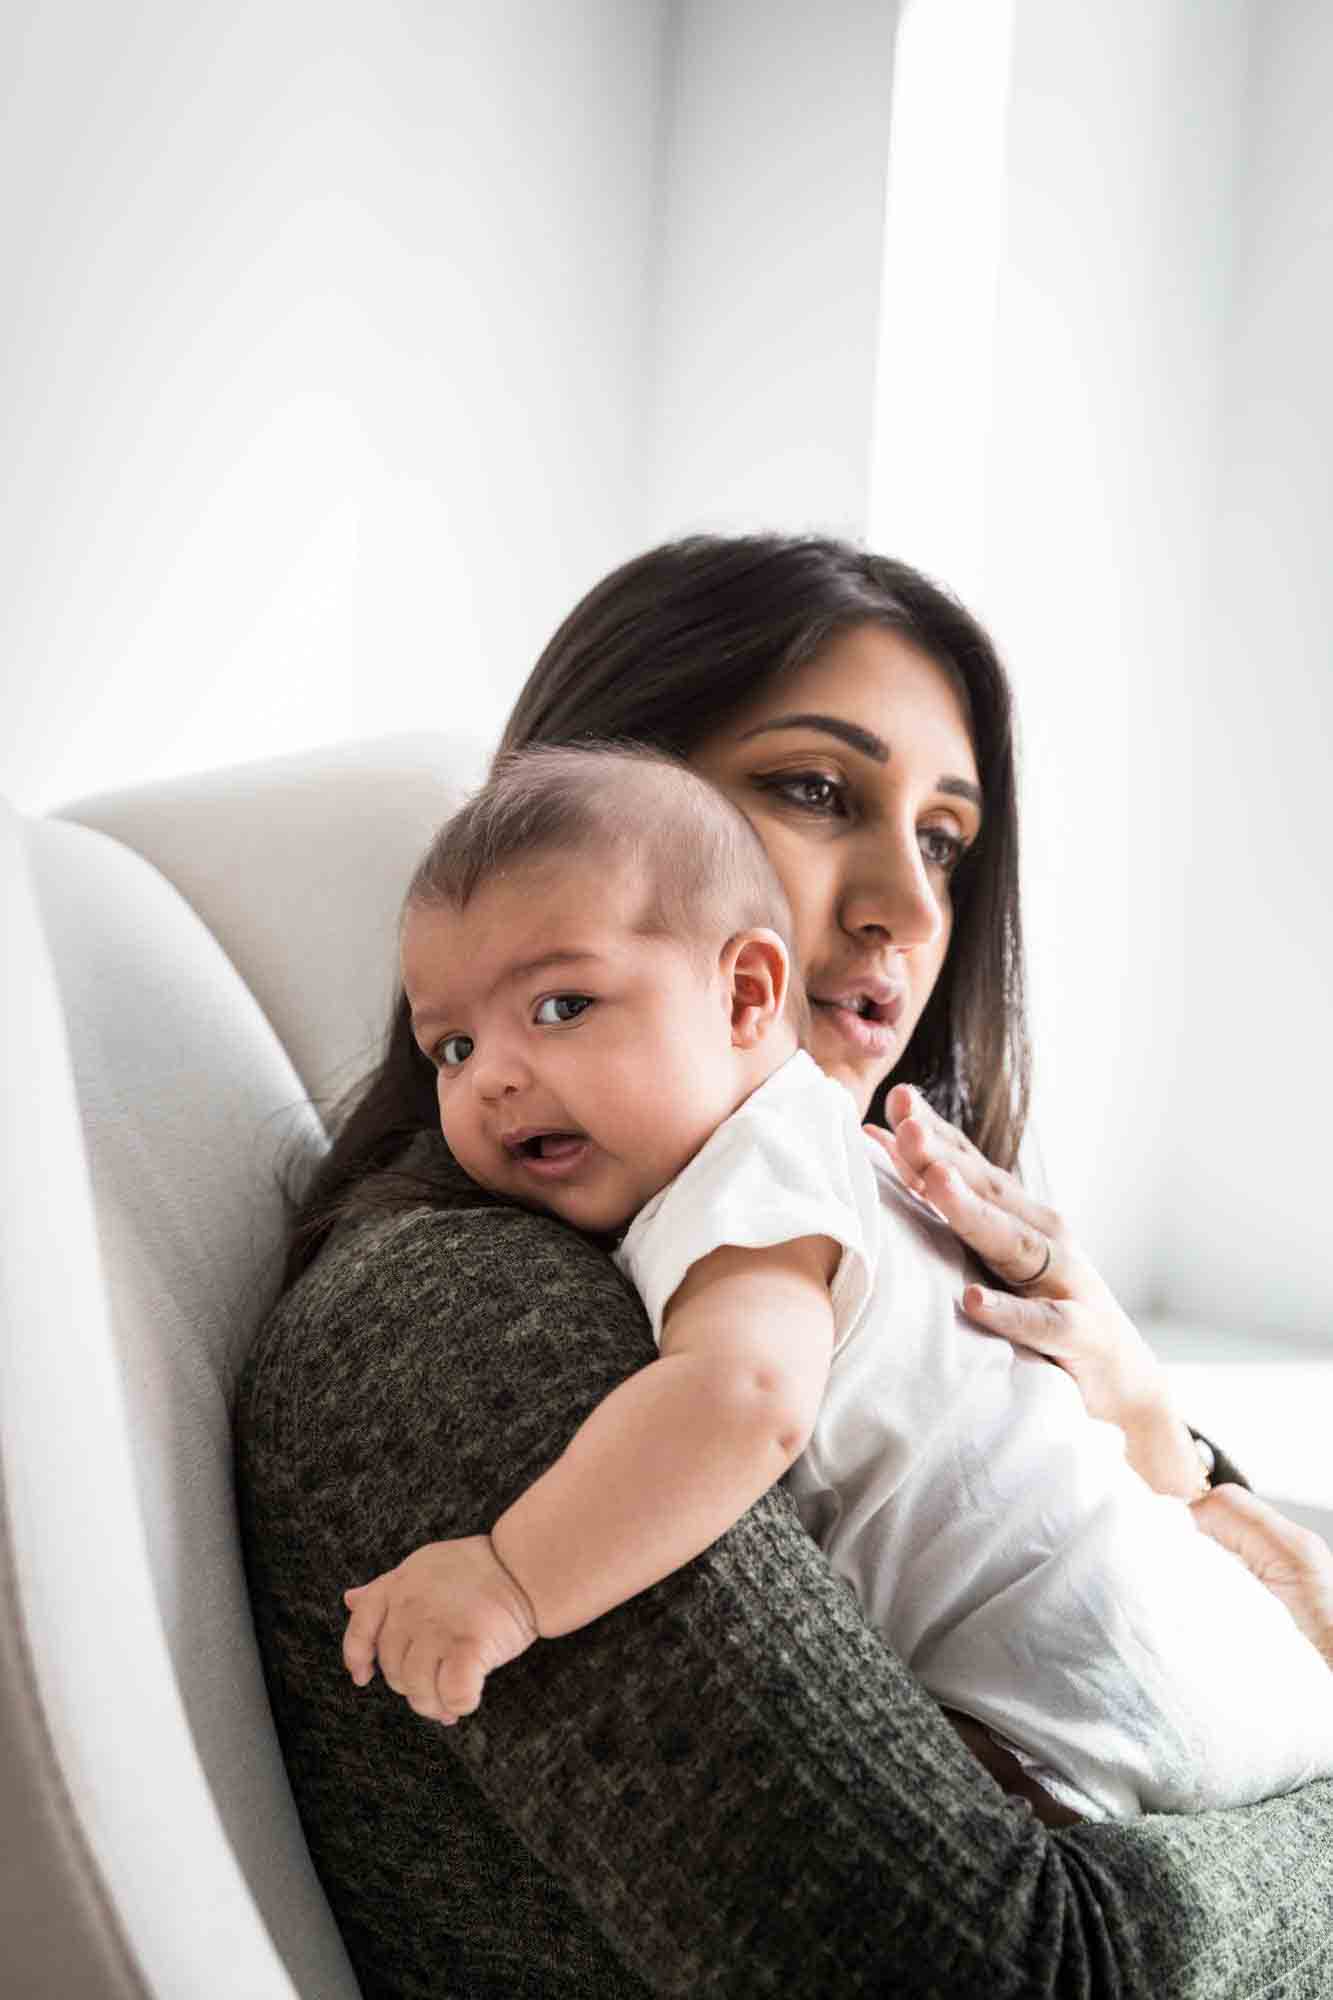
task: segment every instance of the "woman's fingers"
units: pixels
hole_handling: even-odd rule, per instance
[[[919,1178],[936,1161],[957,1173],[976,1195],[1005,1211],[1016,1215],[1051,1237],[1057,1236],[1062,1228],[1060,1216],[1030,1195],[1016,1177],[991,1163],[958,1129],[941,1118],[911,1086],[897,1086],[890,1099],[897,1101],[900,1114],[892,1132],[891,1154]]]
[[[969,1318],[990,1332],[1053,1359],[1062,1359],[1070,1350],[1071,1321],[1079,1310],[1068,1302],[1040,1297],[1022,1298],[1012,1293],[969,1284],[962,1294],[962,1305]]]
[[[931,1130],[941,1146],[950,1153],[961,1156],[977,1150],[959,1128],[940,1117],[920,1091],[911,1085],[899,1084],[890,1091],[886,1100],[886,1112],[894,1132],[907,1120],[915,1118]]]
[[[904,1157],[893,1132],[867,1123],[862,1129],[888,1155],[903,1182],[914,1192],[920,1194],[922,1190],[920,1176]]]
[[[1288,1520],[1276,1509],[1243,1488],[1229,1484],[1215,1489],[1191,1508],[1197,1525],[1245,1564],[1262,1584],[1277,1596],[1329,1666],[1333,1669],[1333,1549],[1312,1531]]]
[[[1074,1379],[1090,1416],[1116,1425],[1124,1434],[1128,1461],[1155,1490],[1188,1499],[1198,1491],[1198,1455],[1174,1405],[1162,1366],[1068,1233],[1058,1213],[1029,1196],[1015,1177],[992,1165],[959,1131],[938,1115],[912,1086],[898,1085],[888,1095],[887,1110],[894,1129],[886,1134],[867,1127],[892,1160],[906,1185],[923,1198],[998,1279],[998,1286],[969,1285],[962,1307],[980,1328],[1047,1357]]]
[[[1196,1524],[1243,1562],[1262,1582],[1277,1577],[1285,1579],[1329,1569],[1333,1582],[1333,1553],[1314,1531],[1294,1522],[1246,1488],[1229,1483],[1215,1488],[1192,1507]]]
[[[875,1134],[909,1187],[932,1204],[966,1244],[1007,1284],[1024,1287],[1040,1279],[1043,1293],[1063,1293],[1064,1233],[1060,1216],[1028,1195],[1018,1180],[986,1159],[959,1130],[938,1116],[915,1088],[900,1084],[889,1095],[887,1110],[895,1125],[890,1135]]]
[[[1038,1278],[1053,1282],[1055,1240],[1026,1215],[1015,1213],[978,1194],[956,1168],[936,1160],[921,1173],[921,1191],[960,1237],[993,1272],[1008,1284],[1023,1286]]]

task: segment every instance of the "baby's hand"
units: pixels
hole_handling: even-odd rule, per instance
[[[488,1535],[423,1545],[392,1570],[343,1593],[350,1615],[343,1641],[343,1660],[355,1684],[364,1686],[372,1679],[376,1658],[387,1685],[405,1698],[417,1714],[449,1725],[478,1708],[486,1675],[520,1655],[538,1636],[536,1620],[525,1592],[494,1555]]]

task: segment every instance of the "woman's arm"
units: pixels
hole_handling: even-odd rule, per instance
[[[367,1227],[328,1250],[272,1321],[248,1365],[239,1414],[241,1484],[256,1615],[281,1736],[314,1855],[365,1982],[379,1995],[418,1993],[443,1980],[482,1999],[527,1988],[583,2000],[626,1994],[1014,1996],[1076,1993],[1162,2000],[1240,2000],[1285,1974],[1284,2000],[1312,2000],[1333,1990],[1333,1784],[1234,1814],[1047,1833],[975,1764],[930,1700],[869,1628],[777,1488],[695,1563],[578,1633],[528,1652],[496,1680],[482,1715],[445,1733],[381,1688],[354,1690],[339,1661],[341,1586],[431,1539],[475,1534],[535,1480],[598,1401],[654,1352],[639,1303],[605,1257],[551,1220],[494,1208],[455,1215],[421,1211]]]

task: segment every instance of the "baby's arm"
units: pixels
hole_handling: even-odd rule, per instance
[[[589,1417],[560,1458],[497,1522],[490,1537],[498,1557],[530,1597],[542,1637],[571,1632],[682,1567],[718,1539],[784,1474],[808,1440],[831,1359],[833,1324],[828,1288],[840,1253],[829,1238],[811,1237],[762,1249],[722,1246],[693,1266],[665,1309],[659,1360],[622,1383]]]
[[[759,1250],[723,1245],[693,1266],[665,1309],[659,1358],[618,1386],[589,1416],[559,1459],[498,1520],[490,1536],[425,1545],[392,1571],[346,1596],[352,1613],[344,1640],[344,1660],[355,1681],[368,1681],[376,1654],[390,1686],[418,1690],[413,1706],[446,1722],[477,1707],[485,1674],[522,1652],[535,1636],[556,1637],[586,1624],[689,1562],[728,1530],[788,1469],[809,1436],[827,1376],[834,1334],[829,1287],[841,1251],[828,1237],[807,1237]],[[420,1698],[428,1680],[437,1699]]]

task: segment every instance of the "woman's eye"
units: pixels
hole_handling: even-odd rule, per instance
[[[437,1068],[444,1069],[460,1067],[474,1050],[473,1038],[460,1034],[446,1036],[437,1046],[435,1052]]]
[[[962,859],[967,850],[967,843],[962,837],[939,827],[928,827],[921,830],[919,841],[921,850],[929,865],[939,868],[946,873],[952,873]]]
[[[535,1017],[536,1023],[542,1025],[555,1025],[574,1019],[594,1003],[589,996],[572,994],[548,997],[538,1004]]]
[[[844,785],[819,773],[796,773],[761,780],[764,789],[805,811],[818,814],[826,814],[844,807]]]

